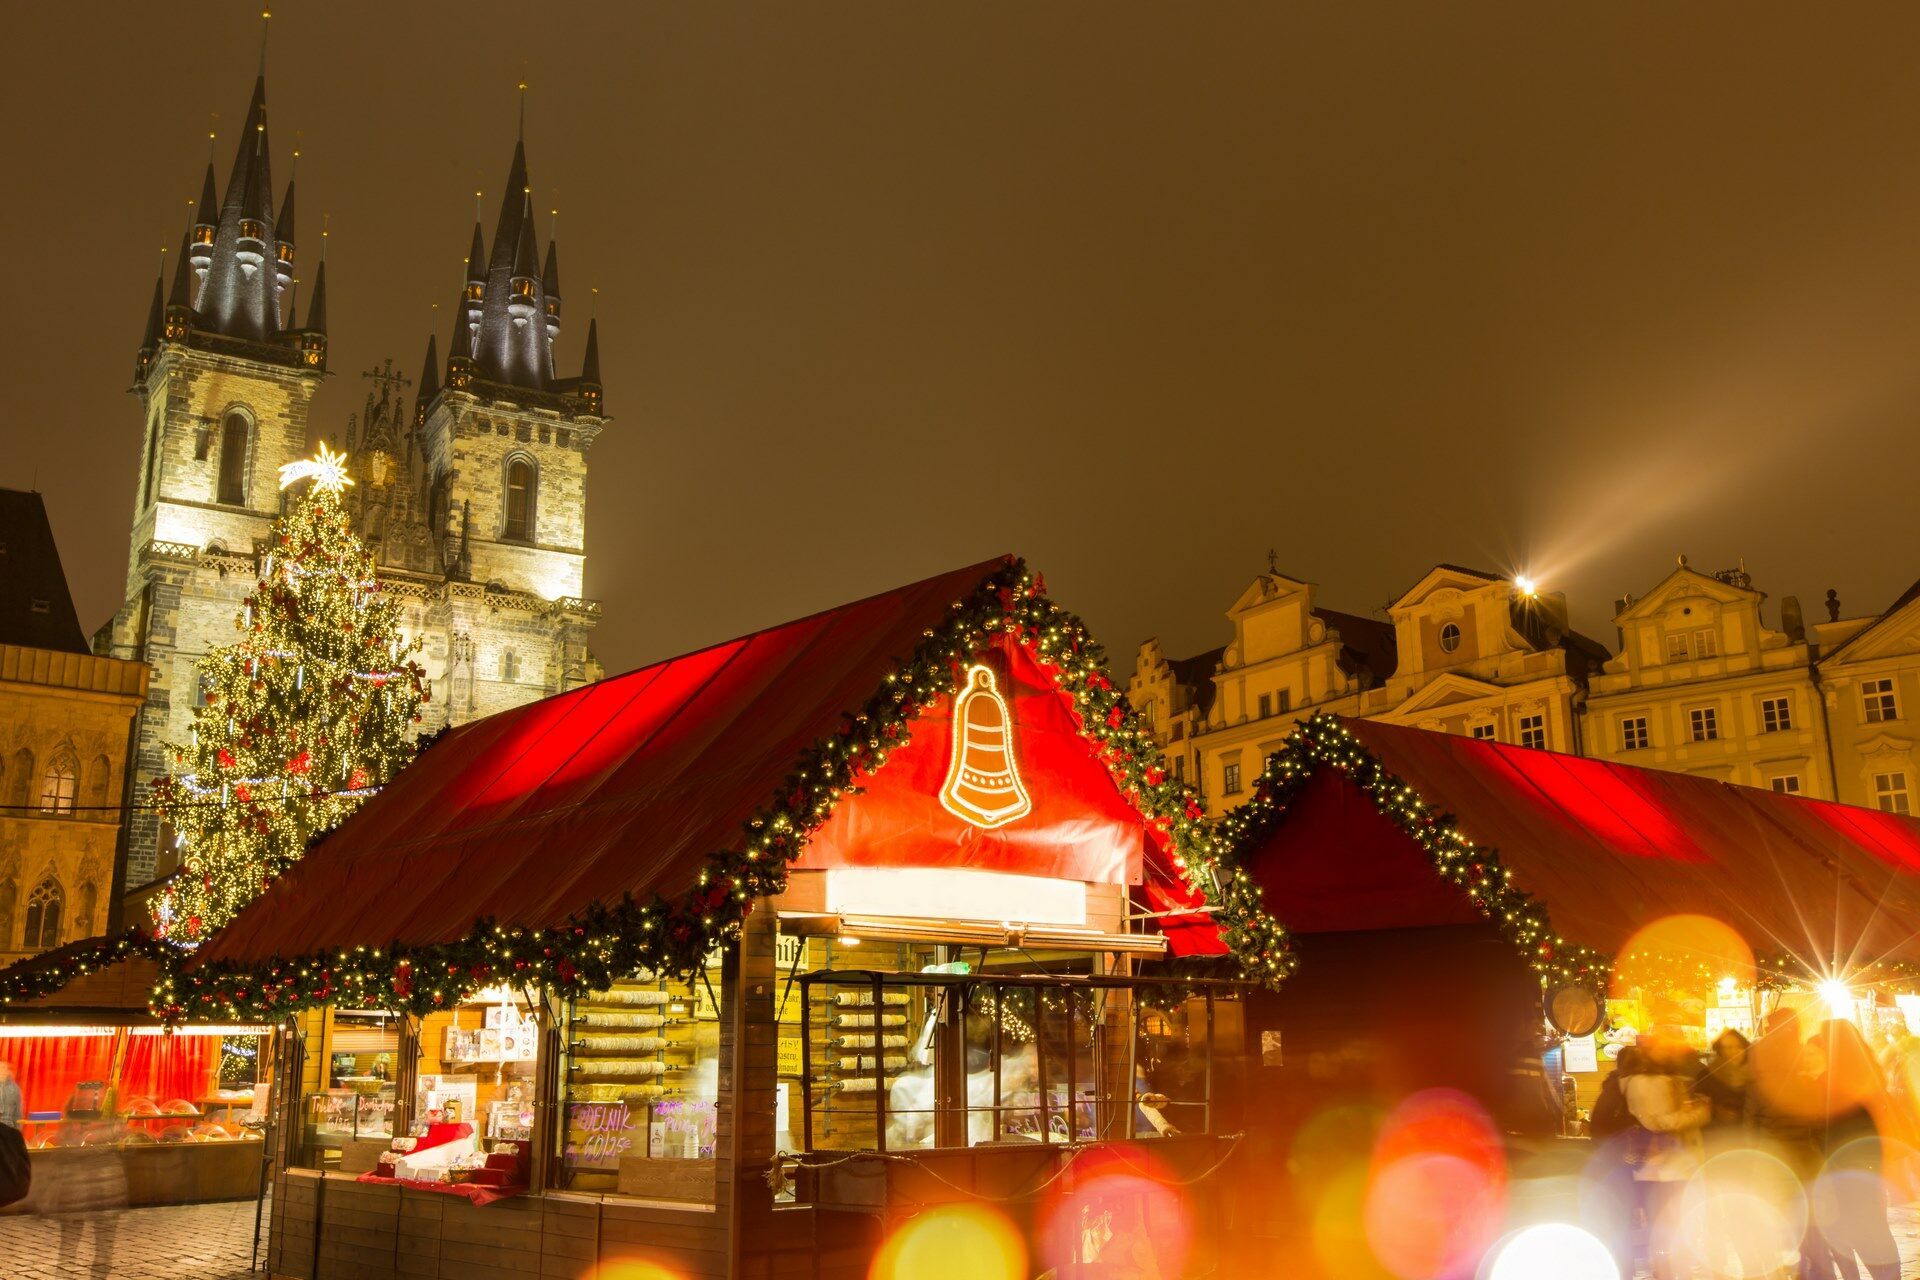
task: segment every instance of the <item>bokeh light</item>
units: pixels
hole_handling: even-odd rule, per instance
[[[1363,1210],[1366,1243],[1384,1268],[1402,1280],[1437,1280],[1469,1270],[1498,1233],[1505,1209],[1507,1172],[1501,1137],[1481,1107],[1465,1094],[1437,1089],[1412,1095],[1385,1118],[1373,1151]]]
[[[957,1205],[936,1207],[900,1226],[884,1243],[869,1272],[869,1280],[1028,1280],[1026,1248],[1018,1231],[1003,1216],[985,1206]]]
[[[1807,1204],[1801,1181],[1786,1163],[1768,1151],[1743,1147],[1712,1156],[1690,1179],[1682,1195],[1674,1227],[1687,1254],[1713,1277],[1741,1278],[1771,1276],[1792,1270],[1807,1222]]]
[[[643,1259],[629,1258],[625,1259],[611,1259],[604,1262],[592,1273],[592,1280],[683,1280],[682,1273],[659,1263]]]
[[[1193,1212],[1177,1175],[1149,1150],[1105,1148],[1086,1151],[1075,1163],[1073,1179],[1048,1196],[1040,1211],[1042,1263],[1070,1276],[1077,1265],[1094,1266],[1101,1274],[1178,1276],[1185,1274],[1194,1236]]]
[[[1562,1223],[1547,1223],[1526,1227],[1501,1242],[1492,1253],[1493,1263],[1485,1280],[1621,1280],[1620,1271],[1607,1247],[1592,1234],[1578,1227]]]
[[[1614,999],[1640,998],[1647,1006],[1648,1022],[1655,1027],[1665,1024],[1700,1025],[1699,1009],[1688,1007],[1687,1001],[1703,1004],[1706,993],[1730,977],[1738,988],[1752,985],[1756,968],[1751,947],[1738,931],[1723,922],[1704,915],[1682,914],[1664,917],[1638,930],[1618,953],[1610,993]]]

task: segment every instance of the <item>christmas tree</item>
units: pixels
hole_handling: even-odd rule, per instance
[[[189,742],[169,745],[173,768],[153,785],[157,806],[178,837],[182,869],[154,907],[158,933],[187,943],[205,938],[304,854],[311,838],[332,828],[410,760],[414,750],[412,728],[428,695],[425,672],[412,658],[420,643],[401,636],[399,606],[377,583],[372,557],[352,531],[343,509],[345,458],[322,445],[317,458],[282,467],[281,487],[313,481],[293,511],[276,521],[259,580],[236,620],[241,639],[200,659],[200,690]]]

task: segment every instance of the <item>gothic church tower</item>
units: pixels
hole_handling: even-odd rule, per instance
[[[210,648],[232,643],[241,600],[254,579],[257,550],[279,510],[278,466],[306,455],[309,407],[326,367],[324,265],[315,268],[304,327],[295,323],[295,195],[291,180],[276,214],[273,204],[265,72],[256,80],[223,197],[210,161],[193,222],[183,239],[170,290],[158,279],[134,370],[134,387],[144,414],[144,443],[134,504],[126,593],[122,607],[94,638],[97,653],[146,662],[153,670],[132,759],[130,796],[145,798],[147,783],[165,771],[163,743],[184,738],[197,694],[196,659]],[[140,886],[162,869],[158,818],[138,808],[130,816],[127,884]]]
[[[556,377],[555,347],[563,326],[557,246],[549,239],[543,265],[539,259],[523,136],[515,147],[489,255],[481,224],[475,225],[444,370],[431,335],[411,418],[405,418],[398,390],[406,381],[387,369],[366,375],[376,383],[361,420],[349,424],[347,444],[358,482],[349,494],[358,525],[380,564],[383,583],[408,602],[408,626],[420,635],[434,697],[425,709],[427,728],[474,719],[597,679],[601,672],[587,645],[601,606],[584,598],[586,454],[606,422],[595,325],[588,323],[581,376]]]
[[[596,327],[588,323],[581,375],[558,377],[554,353],[563,322],[557,245],[539,259],[523,136],[515,148],[490,252],[476,224],[447,360],[441,366],[433,338],[411,412],[390,363],[367,374],[374,387],[344,433],[357,484],[347,494],[357,528],[375,556],[382,586],[402,603],[404,633],[419,637],[432,688],[422,730],[473,719],[596,679],[602,673],[587,644],[601,606],[584,598],[586,456],[605,419]],[[185,740],[199,693],[197,663],[208,651],[233,643],[242,600],[254,581],[280,504],[278,467],[309,454],[309,407],[327,367],[324,261],[314,266],[304,325],[295,325],[296,255],[294,184],[274,209],[264,74],[257,81],[223,194],[211,163],[171,281],[158,279],[134,371],[145,432],[124,604],[94,639],[95,652],[145,662],[153,671],[130,771],[136,798],[167,768],[165,744]],[[129,815],[126,885],[140,886],[172,871],[176,858],[155,814],[136,808]]]

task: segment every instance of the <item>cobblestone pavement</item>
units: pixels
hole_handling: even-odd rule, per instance
[[[63,1254],[63,1223],[58,1220],[27,1214],[0,1215],[0,1277],[4,1280],[68,1280],[73,1277],[105,1277],[128,1280],[240,1280],[248,1275],[256,1203],[249,1201],[128,1209],[115,1214],[90,1216],[70,1230],[71,1250]]]
[[[69,1280],[74,1277],[105,1277],[114,1280],[244,1280],[248,1273],[255,1205],[249,1201],[133,1209],[101,1219],[90,1219],[76,1235],[74,1252],[63,1259],[61,1222],[31,1215],[0,1215],[0,1280]],[[1905,1208],[1894,1211],[1893,1226],[1903,1257],[1902,1277],[1920,1280],[1920,1209]],[[111,1220],[107,1241],[102,1242],[101,1224]],[[99,1253],[104,1242],[110,1246],[110,1253]]]

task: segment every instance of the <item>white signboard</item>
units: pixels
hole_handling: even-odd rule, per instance
[[[1564,1055],[1563,1060],[1564,1070],[1568,1073],[1590,1073],[1598,1070],[1597,1051],[1594,1036],[1590,1034],[1582,1037],[1568,1038],[1563,1042]]]

